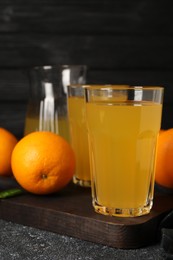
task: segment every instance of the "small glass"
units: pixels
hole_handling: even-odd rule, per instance
[[[88,139],[86,126],[85,107],[84,92],[83,85],[69,85],[68,88],[68,100],[67,98],[68,112],[69,123],[70,133],[70,141],[76,156],[76,171],[74,176],[73,177],[73,182],[78,185],[84,187],[89,187],[91,186],[90,175],[89,156],[88,143]]]
[[[43,130],[54,132],[62,136],[69,142],[69,130],[67,114],[67,85],[74,83],[75,84],[84,84],[86,81],[86,75],[87,67],[84,65],[59,65],[55,66],[40,66],[32,68],[29,75],[30,81],[30,93],[26,115],[25,123],[24,136],[34,131],[45,131]]]
[[[155,163],[157,140],[158,134],[160,129],[162,109],[163,91],[163,87],[152,87],[134,86],[130,87],[110,86],[85,86],[86,115],[89,143],[89,151],[91,167],[91,176],[92,200],[93,206],[96,212],[107,215],[123,217],[133,217],[143,215],[149,213],[153,205],[154,183]]]

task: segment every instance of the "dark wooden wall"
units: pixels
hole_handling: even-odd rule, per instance
[[[87,79],[88,83],[103,83],[149,85],[163,85],[165,88],[164,107],[163,111],[162,128],[168,128],[173,127],[173,16],[172,0],[167,0],[163,1],[155,0],[142,1],[136,0],[62,0],[0,0],[0,126],[5,127],[12,131],[16,136],[21,137],[23,133],[24,121],[28,96],[29,83],[27,72],[29,68],[36,65],[61,64],[88,64],[89,70]]]

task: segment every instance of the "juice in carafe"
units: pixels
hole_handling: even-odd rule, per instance
[[[46,127],[41,126],[41,122],[40,121],[39,116],[37,116],[27,115],[25,120],[25,124],[24,135],[26,135],[32,132],[37,131],[48,130],[60,135],[61,136],[69,142],[69,130],[68,121],[67,117],[60,117],[52,122],[53,123],[48,122],[44,122],[45,126]]]

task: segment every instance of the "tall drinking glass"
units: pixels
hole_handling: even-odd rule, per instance
[[[91,169],[92,200],[95,211],[99,213],[116,216],[131,217],[143,215],[149,213],[153,204],[155,164],[157,140],[161,122],[163,91],[163,87],[144,87],[140,86],[128,87],[108,86],[110,87],[100,86],[86,86],[85,90],[87,126],[89,139],[89,149]]]
[[[69,124],[70,132],[70,141],[76,156],[76,171],[73,180],[74,183],[80,186],[86,187],[90,187],[90,173],[89,158],[88,139],[86,127],[85,106],[84,94],[84,90],[82,85],[69,85],[68,88],[68,100],[67,98]]]
[[[69,142],[69,130],[67,112],[67,85],[72,84],[84,84],[86,81],[86,69],[87,69],[85,65],[58,65],[56,66],[40,66],[32,68],[29,75],[30,81],[30,93],[26,115],[24,135],[34,131],[43,131],[43,130],[55,132],[63,137]]]

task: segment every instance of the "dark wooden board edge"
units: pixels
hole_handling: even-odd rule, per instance
[[[169,212],[173,207],[173,195],[163,194],[157,195],[154,204],[154,206],[150,214],[136,218],[121,218],[104,216],[96,213],[94,211],[91,204],[90,191],[76,187],[70,185],[59,194],[50,196],[38,196],[29,194],[25,194],[14,198],[4,199],[0,201],[0,218],[15,223],[40,229],[89,241],[113,247],[126,249],[143,247],[158,242],[159,232],[159,225],[161,221]]]

